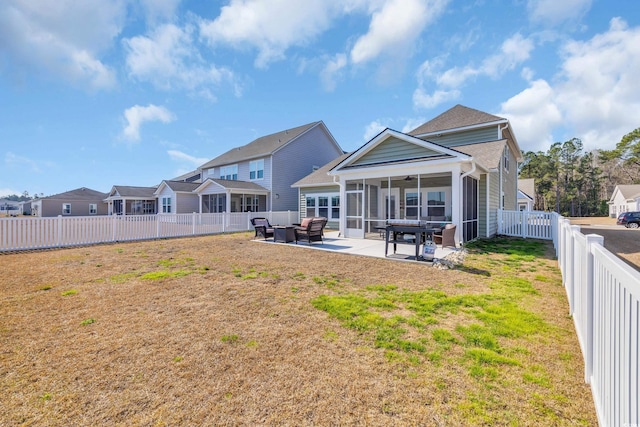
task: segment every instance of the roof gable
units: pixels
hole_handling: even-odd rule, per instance
[[[255,183],[246,181],[234,180],[228,180],[213,178],[208,178],[203,183],[198,185],[194,192],[199,193],[210,186],[214,186],[222,192],[229,190],[232,191],[243,191],[267,193],[269,192],[269,190]]]
[[[124,198],[127,197],[134,197],[146,199],[150,199],[155,198],[154,193],[158,187],[148,187],[126,186],[114,186],[109,194],[109,197],[119,196]]]
[[[51,200],[56,199],[62,199],[71,201],[74,200],[101,200],[107,197],[107,193],[105,193],[90,189],[85,187],[80,188],[61,193],[41,198],[42,199],[47,199]]]
[[[418,160],[433,160],[445,158],[467,160],[468,154],[427,141],[387,128],[363,146],[354,152],[330,170],[336,171],[341,169],[407,162],[412,162]]]
[[[234,148],[230,150],[202,165],[199,169],[204,169],[231,164],[250,159],[268,156],[272,154],[280,148],[297,138],[322,122],[319,121],[278,132],[258,138],[246,145]]]
[[[635,185],[617,185],[614,190],[614,191],[610,200],[613,201],[617,193],[621,193],[619,194],[627,201],[633,201],[636,197],[640,196],[640,183]]]
[[[431,120],[407,133],[414,136],[419,135],[456,129],[498,122],[506,122],[506,119],[458,104]]]

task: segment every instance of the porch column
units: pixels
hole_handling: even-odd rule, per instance
[[[451,213],[452,217],[452,223],[456,224],[455,241],[456,243],[461,241],[462,229],[462,210],[463,206],[461,201],[462,193],[461,166],[457,164],[452,167],[451,176],[452,192],[451,196],[452,200],[452,209]]]
[[[231,212],[231,193],[228,189],[226,193],[226,198],[225,202],[226,206],[226,212],[229,213]]]
[[[346,194],[346,181],[341,175],[339,179],[340,195],[340,207],[339,230],[339,236],[345,236],[346,224],[347,205]]]

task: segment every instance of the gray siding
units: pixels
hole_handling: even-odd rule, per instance
[[[512,151],[510,149],[509,171],[507,172],[504,168],[504,161],[501,162],[501,168],[503,168],[503,181],[504,203],[504,209],[509,210],[517,210],[517,165],[515,157]]]
[[[485,128],[459,132],[449,134],[445,134],[441,136],[433,135],[424,138],[424,139],[444,146],[451,147],[475,143],[494,141],[499,139],[498,126]]]
[[[272,210],[280,211],[289,210],[299,210],[298,189],[290,187],[294,183],[313,172],[313,166],[320,167],[341,155],[342,153],[322,126],[317,126],[273,154],[272,165],[274,173],[272,180],[272,193],[280,195],[278,199],[273,198]]]
[[[353,163],[353,165],[362,165],[400,160],[429,157],[441,155],[441,153],[429,149],[412,143],[395,138],[390,138],[382,143]]]
[[[92,201],[76,200],[68,201],[55,199],[51,200],[43,199],[41,202],[41,211],[37,214],[42,217],[55,217],[60,215],[67,216],[96,216],[94,215],[90,215],[89,205],[92,203],[97,204],[97,215],[107,215],[108,211],[108,205],[100,200]],[[62,210],[63,203],[69,203],[71,206],[71,215],[63,215]]]
[[[197,194],[180,193],[176,193],[174,202],[175,206],[175,213],[188,213],[199,212],[199,198]],[[161,206],[158,207],[161,208]]]
[[[492,172],[488,175],[490,176],[489,181],[489,191],[490,195],[489,204],[489,235],[486,237],[494,237],[497,233],[497,211],[499,208],[500,193],[499,184],[500,177],[498,172]]]
[[[489,237],[487,234],[487,174],[483,174],[480,178],[478,185],[479,197],[479,220],[478,224],[479,230],[478,237],[483,238]]]
[[[308,195],[327,194],[334,194],[339,195],[340,189],[338,185],[333,186],[329,186],[308,188],[300,188],[300,200],[299,207],[300,205],[299,215],[300,219],[306,217],[306,198]],[[330,217],[326,226],[327,228],[338,229],[339,227],[339,219],[332,220]]]

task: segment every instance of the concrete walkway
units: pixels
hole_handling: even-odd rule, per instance
[[[385,241],[382,239],[361,239],[338,237],[338,231],[330,231],[325,232],[324,243],[316,242],[310,245],[306,242],[292,243],[274,243],[272,239],[264,240],[259,239],[254,241],[269,244],[292,245],[292,246],[307,249],[329,251],[348,254],[381,258],[385,258]],[[402,244],[397,246],[396,254],[393,254],[393,250],[392,245],[389,245],[389,255],[385,259],[416,262],[415,255],[415,247],[413,244],[407,245]],[[452,248],[444,248],[437,246],[434,258],[442,258],[457,250]],[[419,260],[421,263],[426,261]]]

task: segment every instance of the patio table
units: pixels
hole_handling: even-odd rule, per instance
[[[415,245],[415,255],[417,261],[419,259],[420,245],[426,240],[431,240],[433,232],[441,230],[440,228],[427,226],[409,225],[387,225],[385,232],[385,257],[388,256],[388,249],[389,243],[393,243],[393,254],[396,254],[397,244],[410,244]],[[404,239],[404,234],[411,234],[414,236],[413,241],[408,241]]]

